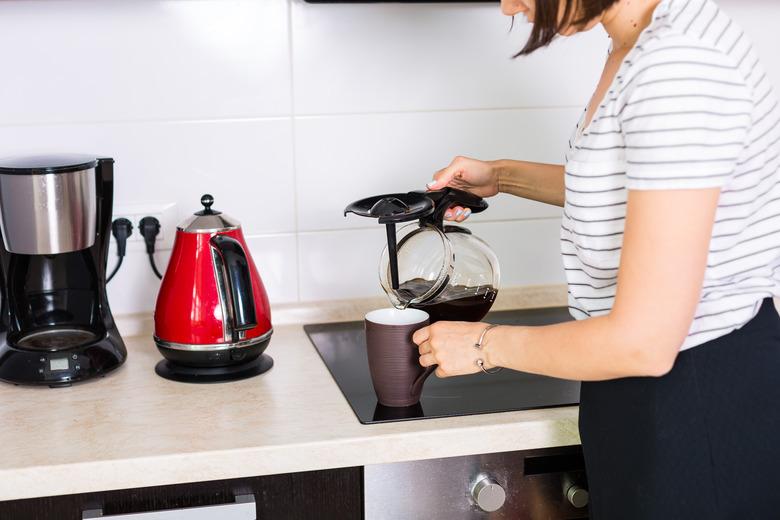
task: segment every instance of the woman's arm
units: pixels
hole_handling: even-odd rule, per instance
[[[692,323],[700,296],[720,189],[653,191],[629,191],[626,223],[615,304],[609,315],[575,322],[539,327],[499,327],[487,333],[481,353],[473,346],[486,324],[440,322],[415,333],[414,340],[420,347],[422,366],[438,364],[437,375],[443,376],[477,373],[476,359],[482,357],[488,366],[502,366],[522,371],[575,380],[601,380],[634,376],[660,376],[670,370]]]
[[[558,165],[509,160],[499,160],[490,162],[496,172],[499,192],[511,194],[519,197],[563,207],[565,201],[564,166]]]
[[[447,186],[468,191],[480,197],[491,197],[501,192],[507,193],[533,200],[560,206],[564,204],[564,166],[511,160],[484,161],[460,156],[454,159],[451,164],[436,173],[432,182],[427,185],[429,190],[441,189]],[[462,207],[454,207],[444,216],[449,220],[461,221],[469,216]]]

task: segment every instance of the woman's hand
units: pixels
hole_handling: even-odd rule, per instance
[[[435,372],[439,378],[471,374],[481,371],[476,359],[483,359],[486,369],[491,368],[483,352],[474,347],[480,336],[488,325],[484,323],[454,322],[438,322],[432,325],[416,331],[413,336],[414,343],[418,345],[420,356],[420,364],[424,367],[439,365]]]
[[[437,190],[449,187],[467,191],[483,198],[495,196],[499,192],[498,185],[498,175],[492,163],[465,157],[456,157],[449,166],[439,171],[435,174],[432,182],[427,185],[428,190]],[[457,206],[449,209],[445,215],[446,220],[461,222],[470,216],[470,210]]]

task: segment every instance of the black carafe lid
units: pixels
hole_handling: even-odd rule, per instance
[[[421,223],[434,224],[442,230],[444,215],[449,207],[460,206],[470,209],[474,213],[482,212],[488,208],[488,203],[483,199],[466,191],[450,188],[427,192],[421,191],[373,196],[354,202],[345,208],[344,215],[351,213],[364,217],[377,218],[380,224],[395,223],[401,223],[419,219]]]
[[[380,224],[406,222],[426,217],[434,213],[434,202],[422,192],[403,193],[382,195],[369,197],[350,204],[344,211],[345,217],[349,212],[364,217],[377,218]]]

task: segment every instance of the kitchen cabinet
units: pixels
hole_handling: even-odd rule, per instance
[[[395,463],[225,480],[70,495],[0,502],[0,520],[79,520],[156,511],[158,516],[133,520],[200,520],[216,518],[223,520],[330,520],[378,520],[413,519],[480,520],[485,518],[523,520],[559,518],[586,519],[588,497],[581,446],[564,447]],[[204,509],[217,505],[228,506],[218,509]]]
[[[363,518],[363,469],[359,467],[217,481],[81,494],[0,502],[0,520],[82,520],[83,511],[102,510],[103,516],[197,507],[233,503],[237,496],[254,495],[257,519],[292,520],[328,519],[355,520]]]

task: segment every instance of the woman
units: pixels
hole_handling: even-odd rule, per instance
[[[780,320],[770,298],[780,294],[780,190],[778,152],[780,114],[772,88],[747,37],[712,0],[502,0],[502,11],[508,15],[524,14],[535,25],[522,56],[548,44],[559,34],[570,35],[602,23],[613,43],[600,82],[570,142],[565,167],[506,160],[486,162],[460,157],[435,175],[430,190],[450,185],[487,197],[503,192],[564,207],[561,241],[573,322],[551,326],[486,328],[486,324],[440,322],[415,333],[422,366],[438,365],[439,377],[469,374],[500,367],[582,381],[580,427],[589,480],[593,519],[778,518],[773,498],[780,487]],[[447,218],[462,222],[468,210],[452,207]]]

